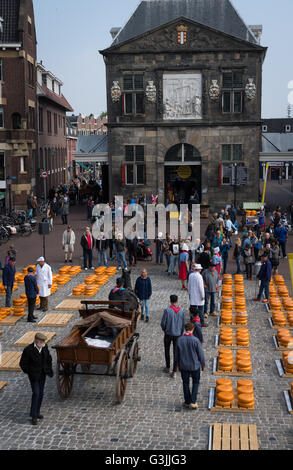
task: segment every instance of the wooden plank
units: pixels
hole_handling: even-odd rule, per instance
[[[80,299],[65,299],[55,307],[55,310],[80,310],[85,308],[84,304],[83,306]]]
[[[25,347],[34,342],[35,334],[36,336],[37,331],[30,331],[25,334],[18,340],[13,344],[13,346],[18,347]],[[42,332],[47,338],[46,343],[47,343],[52,340],[53,337],[57,335],[56,334],[55,332]]]
[[[231,448],[231,428],[230,424],[226,423],[225,422],[222,426],[222,450],[230,450]]]
[[[231,426],[231,450],[233,451],[240,450],[239,439],[240,438],[239,433],[239,424],[233,423]]]
[[[14,316],[12,315],[7,317],[1,321],[0,322],[0,326],[13,326],[24,316]]]
[[[47,314],[38,324],[39,327],[63,327],[69,323],[69,321],[75,316],[72,314]]]
[[[213,425],[213,441],[212,450],[218,451],[216,450],[221,450],[222,431],[222,424],[218,423],[217,423]]]
[[[0,381],[0,390],[4,388],[4,387],[8,385],[8,382],[4,381]]]
[[[245,450],[249,450],[249,446],[248,429],[248,425],[244,424],[240,424],[240,437],[241,451]]]
[[[248,429],[249,433],[249,436],[250,450],[257,450],[259,449],[258,444],[257,432],[257,428],[256,425],[254,425],[250,424]]]
[[[20,357],[21,359],[22,352],[14,351],[4,351],[0,357],[0,370],[3,371],[21,371],[21,369],[19,365]]]

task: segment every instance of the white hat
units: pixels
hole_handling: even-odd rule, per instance
[[[37,259],[37,262],[41,262],[45,261],[44,257],[41,257]]]
[[[218,247],[214,248],[214,253],[217,253],[215,254],[219,253],[220,249],[221,248]]]
[[[202,270],[203,268],[200,264],[196,264],[195,266],[195,270]]]

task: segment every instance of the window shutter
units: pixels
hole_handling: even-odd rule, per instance
[[[124,187],[125,187],[126,182],[126,178],[125,169],[126,171],[125,165],[126,164],[122,163],[121,168],[121,186]]]
[[[221,162],[219,165],[219,186],[222,186],[222,169],[223,165]]]

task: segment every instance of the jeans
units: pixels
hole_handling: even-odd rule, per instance
[[[121,261],[123,262],[124,266],[125,269],[127,267],[127,263],[125,255],[125,252],[123,251],[119,252],[118,253],[118,266],[121,267]]]
[[[33,379],[29,377],[30,382],[32,390],[32,396],[30,414],[31,417],[34,418],[38,417],[40,414],[40,410],[43,398],[44,387],[45,385],[46,376],[43,372],[40,377],[39,380],[33,380]]]
[[[193,371],[189,371],[181,370],[181,375],[183,383],[183,390],[184,394],[185,404],[195,404],[197,400],[197,396],[199,387],[200,379],[200,369]],[[189,384],[190,380],[190,376],[192,379],[192,389],[190,394],[190,386]]]
[[[11,303],[12,291],[12,286],[7,286],[6,293],[6,300],[5,307],[11,307]]]
[[[269,285],[270,281],[267,281],[261,280],[261,282],[258,295],[257,298],[260,300],[263,293],[264,290],[265,292],[265,298],[268,299],[269,299]]]
[[[209,292],[205,291],[205,298],[204,313],[206,314],[208,311],[209,301],[210,303],[210,314],[211,314],[215,312],[216,305],[215,307],[215,299],[216,293],[214,292]]]
[[[137,251],[134,249],[130,249],[129,252],[129,263],[131,266],[134,262],[135,266],[137,263]]]
[[[246,273],[247,279],[251,279],[252,277],[252,263],[247,263],[246,266]]]
[[[228,261],[228,255],[224,256],[223,257],[223,274],[226,274],[227,265]]]
[[[144,309],[145,311],[146,318],[147,317],[149,317],[149,299],[144,299],[142,300],[141,301],[141,312],[142,316],[144,313]]]
[[[109,243],[110,253],[110,259],[116,259],[117,255],[117,251],[115,242],[112,240],[111,239]]]
[[[237,273],[235,274],[242,274],[241,265],[241,255],[238,255],[236,258]]]
[[[202,326],[203,326],[205,322],[204,321],[204,305],[200,306],[198,306],[190,305],[190,313],[193,317],[194,316],[198,315],[200,319],[201,325]]]
[[[168,271],[170,274],[171,272],[176,273],[176,263],[178,266],[178,272],[179,270],[179,255],[172,255],[170,258],[170,263]]]
[[[98,260],[99,266],[106,265],[104,266],[108,267],[107,252],[104,250],[98,252]]]
[[[283,257],[286,257],[286,241],[283,242],[279,241],[280,249],[281,247]]]
[[[163,262],[163,254],[162,250],[156,249],[156,264],[160,264],[158,263],[162,264]]]
[[[164,339],[165,358],[166,364],[166,368],[170,369],[170,347],[172,342],[173,344],[173,372],[176,372],[177,370],[177,362],[175,358],[176,344],[178,337],[179,336],[172,336],[165,334]]]
[[[92,268],[92,250],[86,249],[84,249],[83,252],[84,264],[84,268]]]
[[[165,254],[167,269],[169,271],[170,262],[170,258],[171,258],[170,254]]]

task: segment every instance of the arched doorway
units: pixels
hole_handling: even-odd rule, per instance
[[[199,198],[199,202],[201,202],[201,156],[198,149],[188,144],[177,144],[168,150],[165,157],[165,199],[177,203],[188,203],[191,195],[197,192]]]

